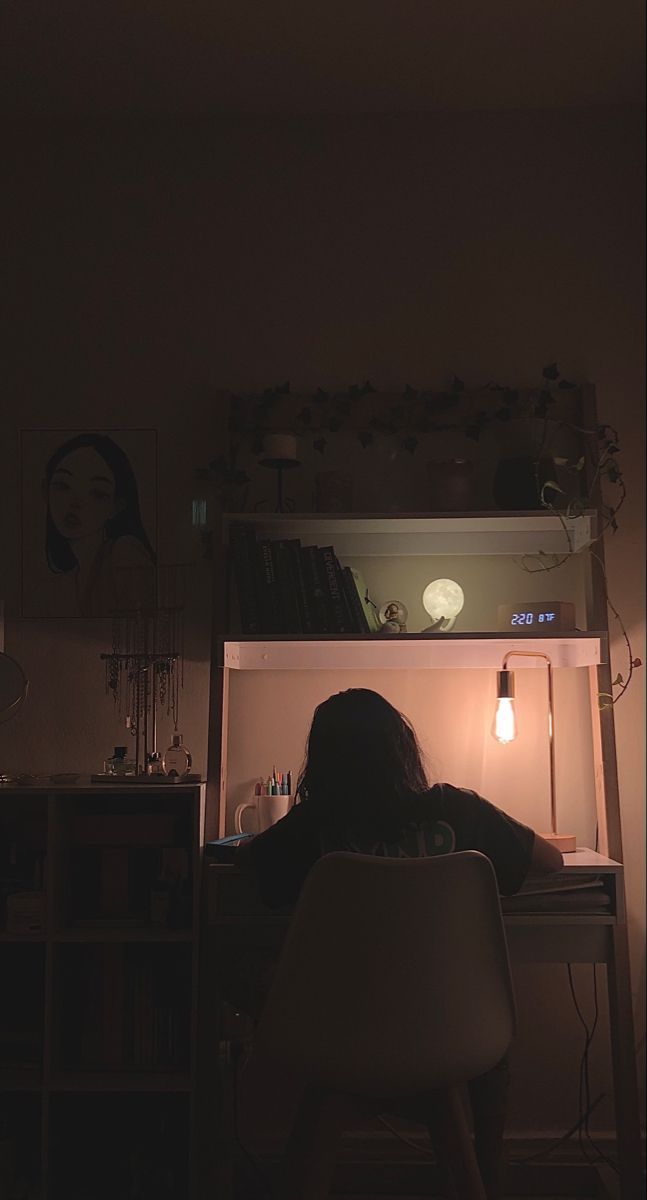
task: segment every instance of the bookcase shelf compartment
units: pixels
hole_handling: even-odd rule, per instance
[[[82,1095],[61,1092],[52,1096],[50,1117],[51,1147],[49,1161],[49,1193],[52,1200],[114,1200],[130,1196],[153,1197],[157,1200],[179,1200],[187,1195],[187,1181],[189,1170],[190,1116],[187,1096],[169,1094],[148,1097],[144,1105],[139,1096],[110,1094]]]
[[[507,513],[498,512],[462,514],[334,514],[227,514],[223,522],[224,538],[228,538],[228,526],[233,522],[252,524],[259,539],[300,539],[302,544],[333,545],[339,558],[420,555],[496,555],[565,554],[578,551],[590,543],[595,535],[595,513],[588,512],[576,517],[557,516],[549,512]]]
[[[57,946],[55,1012],[58,1034],[54,1074],[110,1073],[143,1074],[188,1074],[190,1061],[191,945],[84,943]]]

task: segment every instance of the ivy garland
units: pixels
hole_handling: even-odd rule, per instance
[[[526,555],[519,563],[526,572],[549,571],[561,566],[574,553],[566,520],[578,515],[591,505],[594,491],[606,483],[617,489],[615,503],[601,502],[602,526],[593,543],[585,548],[599,564],[604,582],[607,604],[619,624],[629,657],[628,677],[618,674],[611,685],[620,689],[617,695],[602,693],[598,696],[601,709],[613,705],[626,691],[634,670],[642,666],[641,660],[634,657],[626,628],[608,593],[607,579],[601,558],[591,548],[609,530],[617,532],[617,515],[626,498],[626,487],[618,457],[620,450],[618,432],[606,423],[589,430],[555,414],[558,392],[575,389],[578,385],[561,377],[556,361],[543,367],[540,387],[521,391],[490,381],[478,394],[491,393],[491,403],[461,416],[458,411],[466,389],[463,381],[454,374],[448,388],[439,392],[419,391],[407,384],[402,394],[359,423],[354,415],[363,400],[378,393],[369,380],[340,392],[328,392],[319,387],[295,415],[292,433],[311,438],[313,450],[323,456],[330,438],[343,430],[354,433],[363,450],[368,450],[381,439],[396,442],[399,448],[414,455],[423,437],[430,432],[460,431],[477,444],[484,430],[493,424],[532,419],[543,421],[539,447],[535,455],[535,477],[542,506],[561,520],[569,548],[568,555]],[[207,467],[196,468],[194,477],[213,484],[224,508],[231,492],[251,483],[250,475],[237,461],[244,444],[254,454],[261,454],[265,434],[273,428],[273,417],[279,405],[291,394],[288,380],[255,396],[231,396],[228,424],[230,451],[211,460]],[[551,445],[560,428],[578,434],[583,441],[583,452],[575,461],[551,454]],[[553,461],[575,483],[572,495],[554,478],[540,484],[540,465],[545,458]],[[591,483],[585,497],[579,484],[588,461]]]

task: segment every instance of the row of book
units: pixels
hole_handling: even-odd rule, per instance
[[[63,1060],[60,1065],[66,1069],[91,1070],[150,1070],[179,1071],[188,1069],[189,1055],[191,962],[185,947],[179,947],[170,966],[168,957],[156,953],[157,947],[144,945],[126,946],[111,944],[84,946],[84,951],[68,962],[63,1019]]]
[[[366,634],[378,631],[379,625],[375,609],[369,599],[360,574],[355,568],[341,565],[332,546],[302,545],[299,539],[257,539],[255,528],[246,522],[233,522],[229,529],[230,559],[237,592],[242,634],[316,635],[321,634]]]
[[[69,861],[66,919],[73,924],[163,925],[173,928],[190,928],[192,913],[192,884],[189,853],[185,846],[72,846]]]

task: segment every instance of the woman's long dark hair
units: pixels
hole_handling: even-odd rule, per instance
[[[408,720],[381,695],[369,689],[349,689],[330,697],[316,708],[308,737],[306,759],[299,778],[297,791],[301,802],[311,808],[321,829],[337,833],[358,832],[386,840],[397,836],[410,819],[408,810],[412,800],[429,788],[416,735]]]
[[[115,479],[115,499],[121,502],[121,509],[106,522],[104,529],[104,541],[113,541],[124,535],[136,537],[150,557],[152,564],[157,560],[143,525],[140,512],[136,479],[128,458],[124,451],[107,435],[96,433],[82,433],[64,443],[52,454],[46,466],[45,481],[48,490],[53,475],[62,460],[77,449],[88,447],[94,449],[103,459]],[[78,563],[69,541],[57,529],[51,517],[48,501],[46,524],[46,552],[48,564],[52,572],[61,573],[74,569]]]

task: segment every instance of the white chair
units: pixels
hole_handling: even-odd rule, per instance
[[[277,1071],[289,1071],[303,1086],[303,1100],[284,1158],[281,1200],[320,1200],[329,1194],[338,1140],[364,1106],[377,1113],[388,1108],[390,1100],[414,1100],[435,1139],[440,1138],[456,1194],[469,1200],[486,1200],[460,1094],[460,1085],[494,1068],[509,1048],[515,1027],[514,1002],[496,878],[490,860],[473,850],[441,857],[398,859],[343,852],[326,855],[313,866],[300,895],[256,1034],[254,1053],[263,1055]]]

